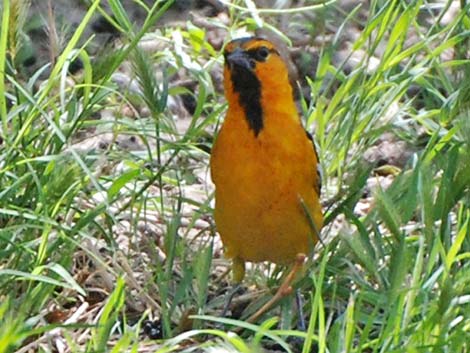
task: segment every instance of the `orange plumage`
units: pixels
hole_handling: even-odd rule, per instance
[[[211,158],[211,175],[216,187],[215,196],[215,221],[226,250],[226,255],[234,260],[234,281],[242,281],[244,274],[244,261],[269,261],[279,264],[288,264],[293,262],[299,253],[309,254],[317,241],[323,220],[319,201],[320,183],[317,155],[312,142],[302,125],[295,105],[286,65],[273,44],[264,39],[250,37],[232,41],[225,47],[224,85],[228,108],[227,115],[213,147]]]

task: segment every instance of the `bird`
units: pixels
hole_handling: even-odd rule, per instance
[[[214,220],[225,250],[225,256],[232,259],[233,282],[241,283],[245,275],[245,262],[269,262],[281,265],[294,265],[299,254],[310,255],[319,238],[319,233],[323,224],[323,216],[320,201],[321,179],[318,156],[312,137],[303,126],[295,103],[292,86],[289,81],[287,64],[272,41],[259,37],[243,37],[228,42],[224,49],[224,92],[228,105],[227,113],[213,145],[210,160],[210,174],[215,187]]]

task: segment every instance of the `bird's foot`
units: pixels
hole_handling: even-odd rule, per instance
[[[293,291],[292,284],[295,279],[297,274],[302,268],[304,264],[306,258],[306,254],[298,254],[294,265],[278,289],[274,296],[257,311],[247,319],[247,322],[252,323],[256,322],[260,317],[268,311],[280,300],[290,295]]]

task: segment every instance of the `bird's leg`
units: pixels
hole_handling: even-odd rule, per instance
[[[226,298],[222,312],[221,317],[225,317],[229,309],[231,303],[234,297],[241,287],[241,283],[245,275],[245,264],[243,260],[237,257],[233,259],[232,268],[234,285],[233,283],[232,287],[228,293],[227,292]]]
[[[241,287],[241,283],[234,283],[231,288],[229,292],[226,295],[226,296],[223,309],[221,315],[221,317],[226,317],[227,312],[228,312],[232,301],[238,291],[239,291]]]
[[[273,297],[266,303],[256,312],[247,319],[247,322],[252,323],[256,322],[262,315],[271,309],[278,301],[291,294],[293,290],[292,287],[292,283],[296,277],[297,273],[302,269],[306,256],[305,254],[298,254],[294,265],[291,270],[286,277]]]
[[[239,257],[235,257],[232,262],[232,266],[233,278],[234,283],[241,283],[245,275],[245,261]]]

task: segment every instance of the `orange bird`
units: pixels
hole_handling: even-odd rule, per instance
[[[224,82],[225,96],[228,102],[228,111],[222,127],[214,144],[211,157],[211,176],[215,186],[215,221],[226,250],[226,256],[233,259],[234,282],[241,282],[245,273],[245,261],[257,262],[268,261],[283,265],[294,264],[298,254],[310,254],[318,239],[323,220],[321,206],[319,202],[320,186],[320,175],[318,171],[318,157],[311,137],[302,126],[293,97],[293,91],[289,81],[287,67],[274,45],[266,39],[251,37],[230,41],[225,48]]]

